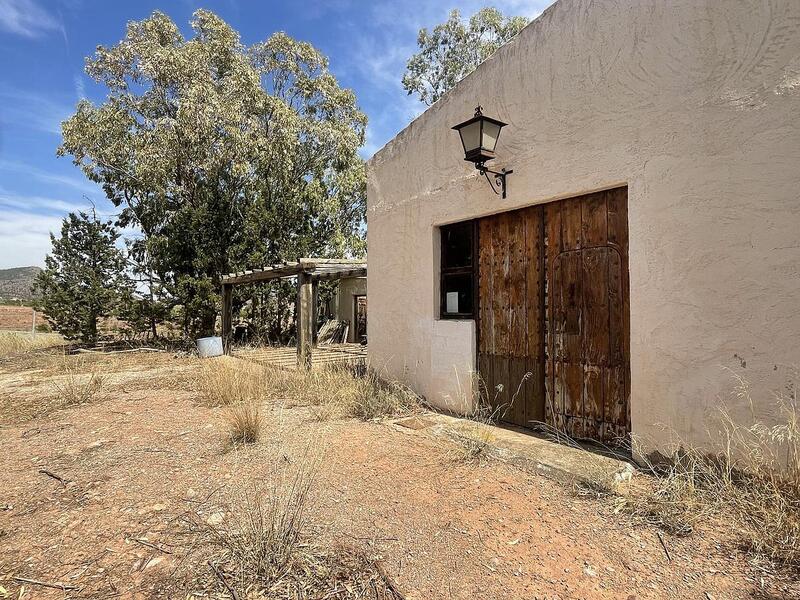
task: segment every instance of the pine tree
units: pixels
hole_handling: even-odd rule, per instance
[[[91,216],[85,212],[71,213],[63,220],[60,237],[51,234],[52,252],[46,258],[46,268],[37,277],[34,288],[38,303],[58,331],[68,339],[78,339],[85,343],[94,344],[98,337],[98,319],[113,315],[122,298],[131,293],[133,285],[127,275],[124,254],[115,246],[119,235],[112,223],[99,220],[93,209]]]

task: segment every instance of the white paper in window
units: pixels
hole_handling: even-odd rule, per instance
[[[446,313],[458,313],[459,311],[458,292],[447,292],[446,297]]]

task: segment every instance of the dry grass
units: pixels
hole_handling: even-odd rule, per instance
[[[18,332],[0,332],[0,357],[4,357],[50,347],[62,345],[65,343],[61,335],[53,333],[40,333],[34,334]]]
[[[288,406],[307,406],[312,408],[312,416],[319,420],[348,417],[369,420],[409,413],[420,405],[420,398],[402,384],[383,381],[374,371],[367,369],[361,372],[349,366],[329,366],[306,371],[281,369],[259,365],[247,361],[224,357],[204,363],[198,385],[204,400],[209,406],[228,406],[245,402],[261,402],[269,400]]]
[[[490,423],[476,422],[457,432],[453,432],[450,436],[456,443],[454,449],[450,451],[451,458],[456,462],[468,464],[482,464],[491,458],[494,447],[495,438]]]
[[[769,427],[753,417],[750,426],[735,421],[726,407],[720,407],[713,439],[717,441],[717,451],[711,454],[683,445],[666,460],[648,461],[644,468],[655,476],[648,492],[617,500],[620,506],[648,522],[680,535],[690,534],[697,523],[713,515],[732,521],[736,530],[742,532],[742,544],[750,551],[778,563],[794,566],[800,565],[800,426],[796,395],[777,399],[782,422]],[[753,406],[746,381],[737,376],[737,397]]]
[[[420,406],[420,398],[408,388],[397,382],[386,381],[380,378],[375,371],[367,369],[363,376],[358,376],[348,372],[350,379],[344,379],[338,394],[338,398],[345,414],[365,421],[410,413]]]
[[[101,372],[97,364],[92,364],[87,371],[82,360],[70,360],[69,357],[63,357],[63,374],[55,379],[52,384],[55,394],[55,401],[51,404],[50,409],[57,409],[80,405],[102,400],[106,383],[106,378]]]
[[[502,420],[517,399],[524,383],[533,375],[529,372],[522,377],[508,403],[502,405],[498,403],[497,399],[502,390],[501,386],[494,390],[487,390],[485,382],[481,379],[479,374],[475,373],[472,389],[482,390],[474,402],[463,401],[463,405],[471,408],[464,414],[471,422],[468,426],[450,436],[456,443],[456,448],[449,453],[455,461],[470,464],[481,464],[490,459],[495,448],[496,437],[493,432],[493,427],[498,421]],[[494,395],[493,399],[488,398],[490,394]]]
[[[272,467],[267,478],[225,489],[190,512],[187,521],[192,546],[187,556],[189,565],[206,564],[211,568],[202,583],[230,596],[234,593],[241,598],[291,599],[298,600],[326,598],[390,600],[394,598],[375,565],[361,549],[340,544],[326,544],[321,541],[321,530],[310,520],[313,504],[313,489],[318,462],[307,450],[296,462],[288,459],[282,450],[270,461]]]
[[[312,413],[319,421],[334,418],[357,418],[365,421],[410,413],[420,406],[421,400],[413,391],[399,383],[382,380],[374,369],[355,367],[351,365],[328,365],[308,371],[273,370],[270,377],[270,392],[274,399],[281,400],[288,406],[312,406]]]
[[[268,388],[272,386],[271,375],[270,371],[258,365],[228,357],[203,360],[198,381],[198,388],[206,404],[212,407],[228,406],[245,402],[256,402],[265,400]]]
[[[198,378],[198,388],[205,403],[212,407],[224,407],[224,419],[227,425],[229,442],[233,445],[255,443],[259,439],[263,422],[260,406],[266,401],[270,389],[273,384],[270,371],[259,365],[226,357],[203,361]]]
[[[29,352],[6,357],[0,360],[0,378],[4,391],[0,396],[0,424],[20,423],[71,406],[102,401],[118,393],[126,394],[136,390],[185,390],[195,385],[197,378],[197,366],[193,359],[178,360],[168,353],[126,354],[84,353],[72,355],[65,354],[60,347],[40,352]]]
[[[257,442],[260,436],[263,421],[260,412],[259,405],[254,401],[246,401],[235,404],[232,404],[226,407],[226,419],[228,426],[229,441],[233,444],[251,444]]]

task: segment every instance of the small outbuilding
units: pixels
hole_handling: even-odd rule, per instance
[[[726,402],[734,419],[777,419],[776,394],[793,394],[800,347],[800,2],[789,0],[723,2],[596,0],[559,0],[393,139],[368,162],[368,234],[371,365],[406,383],[439,408],[464,414],[482,393],[504,420],[523,427],[541,421],[575,435],[612,443],[635,436],[648,447],[666,447],[676,440],[703,445],[720,402]],[[463,130],[464,145],[452,128],[470,119],[479,104],[487,129]],[[746,379],[752,401],[734,393]]]

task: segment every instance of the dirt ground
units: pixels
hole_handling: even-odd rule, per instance
[[[320,538],[362,545],[371,556],[379,557],[404,595],[409,599],[572,598],[799,598],[798,583],[762,570],[731,542],[724,525],[706,525],[689,537],[663,536],[669,559],[655,529],[634,523],[607,501],[579,496],[572,488],[497,462],[476,465],[457,462],[448,442],[385,423],[349,420],[321,421],[306,407],[264,406],[266,431],[259,443],[236,450],[227,446],[221,410],[203,406],[193,384],[199,367],[193,359],[130,354],[99,363],[109,382],[103,401],[48,412],[26,409],[52,394],[61,372],[44,358],[0,361],[0,387],[4,396],[0,424],[0,597],[25,598],[172,598],[203,597],[198,582],[208,575],[208,565],[186,556],[179,517],[218,489],[269,476],[276,459],[290,464],[312,456],[318,467],[310,518]],[[18,577],[76,587],[63,591],[17,581]]]

